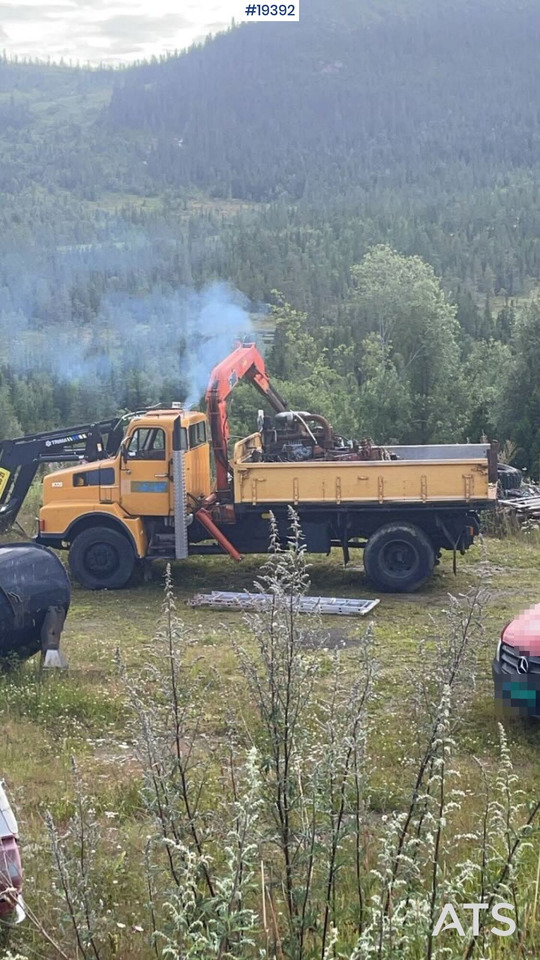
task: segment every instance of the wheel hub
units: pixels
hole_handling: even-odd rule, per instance
[[[112,545],[102,542],[93,544],[89,547],[86,553],[85,559],[87,570],[96,577],[106,577],[114,573],[118,566],[118,554]]]
[[[418,564],[418,554],[415,548],[411,544],[404,541],[393,541],[384,547],[382,554],[382,561],[381,565],[385,571],[393,576],[408,576],[414,571]]]

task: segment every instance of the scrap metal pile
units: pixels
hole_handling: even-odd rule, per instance
[[[522,472],[515,468],[499,464],[499,484],[500,488],[499,505],[512,521],[519,526],[526,525],[531,528],[540,527],[540,486],[533,483],[523,482]]]
[[[530,527],[540,527],[540,486],[531,484],[523,486],[520,492],[520,496],[511,497],[507,497],[499,499],[499,504],[512,519],[520,526],[526,523]]]
[[[254,450],[251,457],[252,461],[279,462],[314,460],[338,460],[342,461],[391,460],[399,459],[397,454],[389,452],[386,448],[376,445],[371,438],[366,437],[360,440],[349,440],[335,433],[331,425],[325,417],[310,412],[285,410],[272,417],[264,416],[260,410],[260,420],[262,448]]]

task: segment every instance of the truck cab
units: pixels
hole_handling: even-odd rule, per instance
[[[160,409],[137,415],[131,420],[116,455],[89,463],[82,462],[45,476],[43,483],[43,505],[40,511],[38,542],[45,545],[70,549],[70,565],[76,578],[86,586],[93,588],[122,586],[130,578],[137,559],[148,557],[174,557],[175,503],[175,451],[182,469],[183,507],[181,522],[189,521],[190,505],[211,494],[210,456],[207,417],[199,412],[187,412],[176,409]]]
[[[165,411],[152,415],[146,415],[133,420],[119,452],[118,475],[119,489],[110,491],[111,499],[117,499],[124,511],[131,516],[171,517],[174,512],[173,479],[173,429],[179,411]],[[180,428],[182,449],[185,453],[185,479],[186,493],[197,500],[210,494],[210,461],[207,422],[204,414],[192,412],[182,415]]]

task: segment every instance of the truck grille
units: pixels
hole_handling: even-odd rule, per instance
[[[502,642],[500,650],[500,660],[502,668],[507,672],[518,672],[524,675],[540,675],[540,657],[534,657],[525,653],[521,653],[519,649]],[[521,659],[526,659],[528,663],[528,670],[522,671],[518,669]]]

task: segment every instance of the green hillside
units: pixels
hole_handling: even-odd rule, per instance
[[[245,26],[177,59],[127,72],[116,81],[108,116],[112,125],[151,131],[158,139],[149,164],[154,175],[176,184],[196,183],[214,192],[265,200],[283,196],[314,201],[338,195],[356,195],[373,187],[407,188],[411,185],[456,189],[463,174],[477,188],[515,169],[534,166],[538,139],[537,64],[535,53],[540,17],[534,5],[445,3],[383,4],[335,4],[329,14],[323,4],[310,0],[300,23]]]
[[[458,325],[451,328],[455,418],[439,417],[436,437],[455,439],[492,432],[519,445],[522,462],[537,470],[535,383],[530,384],[530,411],[515,388],[520,376],[519,343],[534,337],[536,311],[529,312],[524,331],[516,323],[516,307],[537,288],[540,276],[539,97],[537,45],[540,31],[540,12],[532,2],[359,2],[340,0],[330,10],[321,2],[304,0],[300,24],[243,24],[186,53],[115,71],[0,61],[0,324],[4,346],[4,433],[72,419],[83,410],[106,415],[111,409],[183,395],[187,371],[208,335],[197,331],[198,307],[189,292],[217,283],[246,296],[245,307],[260,316],[272,304],[277,308],[268,321],[327,364],[319,376],[332,385],[327,396],[387,395],[387,376],[416,404],[411,375],[399,345],[388,344],[378,373],[372,362],[378,307],[368,318],[356,267],[375,245],[387,245],[406,257],[418,255],[433,267],[450,308],[456,304]],[[319,399],[350,431],[396,435],[394,415],[374,416],[381,405],[365,397],[352,404]],[[275,375],[286,382],[290,375],[275,350],[269,359]],[[167,364],[155,356],[167,330]],[[136,330],[136,350],[126,349],[126,330]],[[306,316],[292,321],[283,300]],[[426,437],[420,427],[406,436]],[[299,322],[305,339],[292,334]]]

